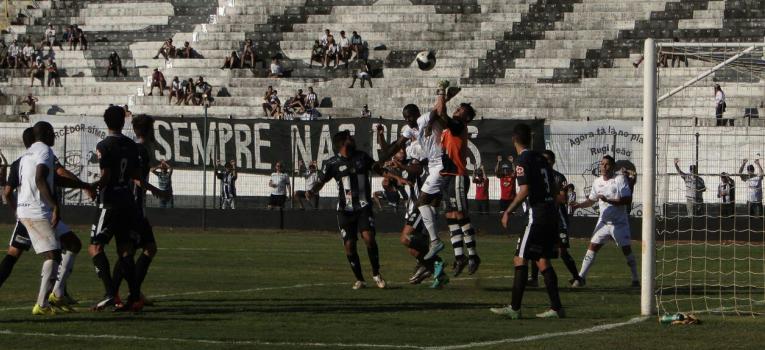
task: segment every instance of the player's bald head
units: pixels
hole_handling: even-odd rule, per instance
[[[28,127],[23,131],[22,136],[22,140],[25,147],[28,148],[35,142],[35,138],[34,131],[33,127]]]
[[[51,124],[45,121],[41,121],[36,123],[33,127],[34,140],[43,142],[49,146],[53,146],[55,138],[54,130]]]

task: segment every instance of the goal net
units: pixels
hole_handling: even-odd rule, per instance
[[[733,315],[755,315],[765,311],[765,218],[762,207],[762,187],[765,147],[765,119],[760,119],[765,101],[765,62],[762,43],[694,43],[660,42],[653,46],[647,41],[644,65],[644,107],[646,132],[655,132],[653,177],[654,218],[653,227],[648,226],[655,241],[642,256],[653,261],[655,266],[644,265],[644,273],[653,273],[652,286],[643,290],[643,300],[648,299],[647,292],[652,292],[653,302],[659,314],[681,312]]]

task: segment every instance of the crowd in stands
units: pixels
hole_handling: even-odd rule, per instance
[[[160,96],[164,96],[164,90],[169,89],[168,103],[172,105],[174,96],[176,100],[176,105],[181,105],[182,102],[185,105],[202,105],[209,106],[214,100],[212,96],[212,86],[201,76],[198,77],[196,82],[191,78],[181,80],[176,75],[168,86],[165,76],[159,69],[155,68],[152,74],[151,79],[150,90],[147,96],[153,96],[154,87],[158,88]]]
[[[272,86],[268,86],[267,90],[264,95],[262,106],[265,118],[286,119],[304,119],[313,120],[320,116],[317,109],[319,106],[319,100],[317,95],[314,91],[313,87],[308,87],[307,95],[302,89],[298,89],[294,96],[287,99],[286,102],[282,103],[277,91]]]
[[[160,55],[166,60],[180,58],[187,59],[198,58],[202,58],[190,45],[188,41],[184,42],[184,46],[179,48],[174,46],[172,38],[168,38],[162,45],[153,59],[158,59]]]

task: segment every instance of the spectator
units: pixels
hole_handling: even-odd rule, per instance
[[[172,192],[172,182],[173,168],[164,159],[160,161],[159,166],[151,168],[151,172],[157,177],[158,183],[158,188],[163,191],[164,191],[170,195],[165,197],[160,197],[160,208],[174,208],[174,202]]]
[[[198,80],[194,86],[194,93],[192,101],[193,105],[203,105],[208,106],[212,101],[212,86],[206,82],[204,80],[202,76],[198,76]]]
[[[31,68],[35,65],[36,51],[30,40],[26,40],[26,44],[22,50],[23,62],[26,68]]]
[[[231,160],[222,168],[219,160],[216,163],[216,176],[221,182],[221,188],[220,205],[221,209],[235,209],[236,187],[236,181],[238,177],[235,160]]]
[[[362,108],[361,115],[362,118],[371,118],[372,116],[372,114],[368,107],[369,106],[365,104]]]
[[[54,58],[48,58],[47,67],[48,76],[47,81],[47,86],[50,87],[52,83],[57,87],[61,87],[61,82],[59,73],[57,67],[57,65],[53,59]]]
[[[271,99],[271,95],[272,95],[274,91],[272,86],[268,86],[266,93],[264,94],[262,106],[264,112],[264,116],[267,117],[271,116],[271,105],[270,103]]]
[[[279,78],[283,77],[284,71],[283,67],[282,66],[279,62],[278,58],[274,57],[271,61],[269,78]]]
[[[381,200],[385,200],[389,206],[396,210],[401,200],[401,199],[408,200],[405,188],[399,185],[397,181],[386,178],[382,178],[382,183],[383,191],[378,191],[374,192],[372,198],[379,209],[382,209]],[[406,157],[406,152],[402,149],[397,152],[384,166],[388,171],[401,177],[401,170],[399,166],[403,163]]]
[[[40,47],[42,49],[46,44],[49,48],[49,50],[52,50],[52,47],[56,45],[63,51],[63,46],[62,48],[61,43],[56,40],[56,31],[51,23],[49,23],[45,31]]]
[[[725,94],[718,83],[714,85],[715,103],[715,117],[717,120],[716,126],[725,126],[728,124],[728,120],[723,119],[723,115],[726,110],[726,104],[725,100],[726,98]]]
[[[330,60],[334,60],[334,68],[337,69],[339,62],[339,48],[335,41],[333,37],[330,37],[327,46],[325,53],[324,62],[324,68],[329,68],[329,64]]]
[[[497,156],[497,164],[495,167],[495,174],[500,182],[500,208],[499,212],[503,213],[514,199],[516,195],[515,182],[516,176],[511,164],[504,162],[501,156]]]
[[[367,81],[371,89],[373,87],[370,73],[371,71],[371,67],[368,62],[365,62],[361,70],[358,71],[353,74],[353,78],[352,83],[348,88],[353,88],[357,79],[359,79],[361,83],[361,88],[364,88],[364,82]]]
[[[83,30],[76,25],[74,25],[75,31],[79,41],[81,50],[87,50],[88,48],[88,42],[86,34]]]
[[[255,63],[257,59],[256,57],[255,48],[251,39],[247,39],[244,45],[243,50],[240,61],[240,68],[244,68],[244,63],[249,62],[250,68],[255,68]]]
[[[34,63],[29,71],[29,75],[31,80],[30,83],[30,87],[33,87],[34,80],[36,79],[40,80],[40,85],[44,87],[45,69],[45,65],[42,60],[42,58],[38,56]]]
[[[38,98],[33,96],[30,92],[24,99],[21,103],[23,104],[27,104],[29,106],[26,113],[26,117],[32,115],[36,113],[36,103],[38,102]]]
[[[224,65],[220,68],[223,69],[227,69],[240,68],[242,64],[241,60],[236,51],[232,51],[230,55],[229,56],[225,58]]]
[[[195,57],[193,48],[191,47],[189,42],[187,40],[185,43],[184,41],[184,45],[180,50],[180,58],[190,59]]]
[[[309,109],[313,109],[318,108],[319,105],[318,100],[317,94],[314,92],[313,87],[308,87],[308,93],[306,97],[307,108]]]
[[[571,205],[577,203],[577,197],[575,189],[575,185],[573,183],[569,183],[565,188],[565,190],[567,197],[567,203],[569,203],[567,211],[569,215],[573,215],[575,211],[575,208]]]
[[[296,95],[288,102],[288,106],[290,110],[294,111],[294,113],[302,114],[306,111],[305,104],[305,96],[302,89],[298,89]]]
[[[67,27],[65,27],[63,32],[62,35],[62,42],[65,43],[69,43],[70,45],[70,51],[71,49],[71,26]]]
[[[305,186],[303,191],[296,191],[293,197],[293,206],[296,202],[301,209],[305,210],[305,200],[308,200],[314,210],[319,208],[319,193],[309,196],[306,193],[318,183],[319,175],[316,161],[312,161],[308,168],[304,169],[303,161],[301,160],[298,167],[298,175],[305,177]]]
[[[8,48],[8,66],[10,67],[12,61],[14,69],[18,69],[21,62],[21,49],[18,44],[18,40],[14,39],[11,44]]]
[[[746,167],[748,160],[744,159],[739,170],[742,180],[746,181],[749,191],[747,201],[748,212],[750,216],[758,217],[762,215],[763,211],[762,196],[763,198],[762,186],[763,176],[765,175],[759,159],[755,159],[754,163],[757,167],[758,173],[755,175],[755,167],[751,164]],[[745,166],[748,173],[743,173]]]
[[[728,173],[723,172],[721,175],[721,181],[718,187],[717,197],[721,200],[721,204],[720,217],[727,217],[731,216],[735,214],[735,181],[730,177]]]
[[[675,65],[675,62],[678,61],[678,63],[677,67],[680,67],[680,63],[683,62],[685,63],[685,67],[688,67],[688,58],[686,55],[682,54],[681,55],[673,54],[672,56],[672,60],[671,65],[674,69]],[[679,38],[673,38],[673,42],[679,42]]]
[[[69,47],[70,51],[76,50],[77,46],[79,42],[79,36],[76,29],[75,30],[75,26],[70,25],[68,28],[67,38],[69,43]]]
[[[175,58],[176,54],[176,49],[173,45],[173,41],[172,38],[168,38],[163,44],[158,51],[158,53],[152,58],[154,59],[158,59],[159,55],[161,55],[167,60],[170,58]]]
[[[319,41],[320,45],[324,47],[325,49],[327,48],[329,43],[329,39],[332,38],[332,35],[329,29],[325,29],[324,34],[320,37]]]
[[[181,90],[181,83],[178,77],[176,75],[172,80],[171,84],[168,102],[170,104],[172,104],[172,100],[175,96],[178,103],[179,102],[183,99],[182,94],[183,96],[183,92]]]
[[[324,61],[325,53],[326,49],[325,46],[320,44],[319,40],[316,40],[312,49],[311,58],[309,64],[309,68],[313,68],[312,67],[313,62],[317,62],[321,63],[323,69],[324,65]]]
[[[154,87],[158,87],[160,96],[164,96],[164,90],[166,87],[166,81],[164,75],[157,69],[159,68],[155,68],[152,75],[152,79],[149,96],[152,96]]]
[[[363,45],[363,41],[361,36],[355,31],[353,31],[350,40],[351,50],[356,54],[353,58],[354,60],[359,58],[360,55],[364,48]]]
[[[113,74],[115,78],[120,74],[126,77],[126,72],[124,72],[120,56],[118,55],[116,51],[113,51],[108,58],[108,64],[109,64],[106,75],[108,77],[111,71]]]
[[[268,205],[268,209],[278,208],[282,209],[287,198],[287,193],[290,193],[290,183],[289,176],[282,171],[282,163],[278,160],[275,164],[275,170],[271,175],[269,182],[269,185],[272,189]]]
[[[483,165],[480,168],[476,170],[474,176],[472,180],[476,187],[475,194],[475,199],[478,208],[478,212],[482,214],[487,214],[490,212],[489,195],[489,179],[485,175]]]
[[[269,98],[270,112],[270,116],[273,117],[277,117],[278,119],[282,119],[283,115],[282,116],[281,102],[279,98],[278,97],[278,91],[274,89]]]
[[[184,105],[188,105],[193,96],[194,86],[194,82],[192,78],[190,78],[186,80],[182,80],[180,84],[183,96],[183,101]],[[176,105],[180,105],[181,101],[182,100],[177,100],[177,101]]]
[[[340,31],[340,37],[337,42],[339,49],[339,58],[345,61],[346,68],[348,68],[348,63],[351,57],[352,50],[351,49],[350,39],[346,35],[345,31]]]
[[[692,217],[699,215],[703,215],[704,211],[703,204],[703,194],[706,190],[705,184],[702,178],[698,174],[698,170],[696,165],[690,165],[689,169],[690,173],[686,173],[681,170],[679,166],[679,158],[674,160],[676,170],[685,183],[686,189],[686,193],[687,215]]]

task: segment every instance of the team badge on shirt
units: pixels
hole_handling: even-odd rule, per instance
[[[516,168],[516,172],[517,176],[523,176],[525,175],[524,170],[524,168],[520,166],[517,166]]]

